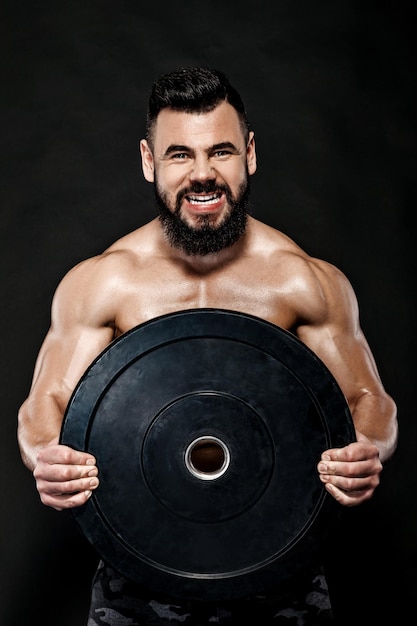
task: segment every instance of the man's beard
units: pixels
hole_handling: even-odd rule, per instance
[[[216,185],[214,180],[204,184],[197,182],[181,192],[177,197],[175,211],[170,210],[166,199],[166,195],[158,189],[157,181],[155,181],[154,188],[155,197],[159,211],[159,218],[163,226],[166,237],[171,245],[191,255],[198,255],[203,256],[216,253],[234,244],[246,230],[247,217],[250,212],[249,203],[250,187],[248,175],[246,180],[240,185],[236,199],[233,198],[230,188],[225,185]],[[225,193],[230,210],[224,221],[218,226],[212,224],[209,215],[201,215],[199,227],[190,227],[180,216],[181,202],[185,195],[203,193],[210,194],[221,190]]]

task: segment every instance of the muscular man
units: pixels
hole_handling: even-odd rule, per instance
[[[358,441],[339,449],[324,450],[317,462],[317,472],[325,488],[342,506],[356,506],[371,498],[379,483],[384,462],[392,456],[397,444],[396,405],[383,386],[371,351],[360,327],[357,301],[351,285],[343,273],[327,262],[309,256],[288,236],[252,217],[249,207],[249,182],[257,167],[254,132],[250,130],[242,99],[221,71],[187,67],[158,78],[153,85],[148,107],[146,137],[140,143],[144,179],[153,184],[159,215],[142,227],[121,238],[101,254],[77,264],[60,282],[53,300],[51,323],[37,360],[31,389],[19,412],[18,439],[24,464],[33,472],[42,503],[59,510],[82,506],[99,486],[99,470],[93,455],[58,444],[63,416],[72,391],[93,359],[114,339],[139,324],[163,314],[200,307],[222,308],[255,315],[295,334],[320,357],[338,381],[351,410]],[[287,593],[212,606],[152,597],[149,591],[126,580],[106,564],[101,562],[95,579],[88,625],[241,623],[239,616],[253,613],[256,626],[292,617],[299,611],[306,623],[328,623],[332,610],[327,600],[314,601],[308,591],[321,586],[321,598],[326,598],[325,578],[311,576],[311,587],[296,586],[291,601]]]

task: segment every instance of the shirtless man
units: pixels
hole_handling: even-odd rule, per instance
[[[249,182],[257,167],[254,132],[250,131],[242,99],[221,72],[204,68],[187,68],[160,77],[154,84],[148,106],[146,138],[139,143],[145,180],[153,184],[160,215],[145,225],[120,239],[99,255],[79,263],[62,280],[53,299],[51,325],[39,353],[30,392],[19,411],[18,438],[23,462],[33,473],[42,503],[59,510],[82,506],[99,486],[99,469],[91,454],[58,444],[63,416],[72,391],[91,362],[110,342],[133,327],[162,314],[200,307],[222,308],[252,314],[292,332],[319,356],[336,378],[349,404],[358,440],[340,449],[324,450],[317,462],[317,472],[326,489],[340,504],[351,508],[371,498],[379,484],[383,464],[392,456],[397,444],[396,405],[383,386],[372,354],[360,326],[357,300],[348,279],[334,265],[309,256],[284,234],[255,219],[249,211]],[[174,624],[173,613],[181,624],[235,623],[237,610],[224,607],[211,608],[203,621],[198,608],[174,603],[153,602],[148,592],[123,580],[124,593],[114,600],[108,579],[121,581],[121,577],[101,562],[95,581],[88,625],[145,623]],[[278,604],[270,603],[264,617],[254,598],[257,624],[275,623],[274,618],[294,615]],[[329,619],[330,612],[315,606],[313,610]]]

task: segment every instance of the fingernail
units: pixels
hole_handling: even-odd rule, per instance
[[[86,493],[85,494],[87,497],[88,499],[92,494],[92,492],[88,490],[84,492]]]

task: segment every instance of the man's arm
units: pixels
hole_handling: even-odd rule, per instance
[[[83,504],[91,494],[91,490],[98,485],[97,470],[94,457],[90,454],[58,444],[64,413],[72,392],[84,372],[92,361],[113,338],[113,328],[105,322],[105,316],[96,312],[100,310],[90,299],[95,297],[90,287],[92,261],[88,261],[69,272],[58,287],[53,300],[50,328],[45,338],[37,358],[30,393],[19,409],[17,437],[23,462],[33,472],[40,497],[43,503],[58,510]]]
[[[319,475],[330,494],[345,506],[354,506],[370,498],[379,484],[383,465],[393,454],[397,446],[398,429],[396,404],[384,388],[372,353],[360,326],[357,299],[347,278],[333,266],[320,262],[313,264],[315,279],[318,283],[321,303],[316,309],[319,313],[310,323],[300,326],[298,335],[324,362],[337,380],[348,402],[356,431],[357,441],[343,448],[324,451],[318,466]]]

